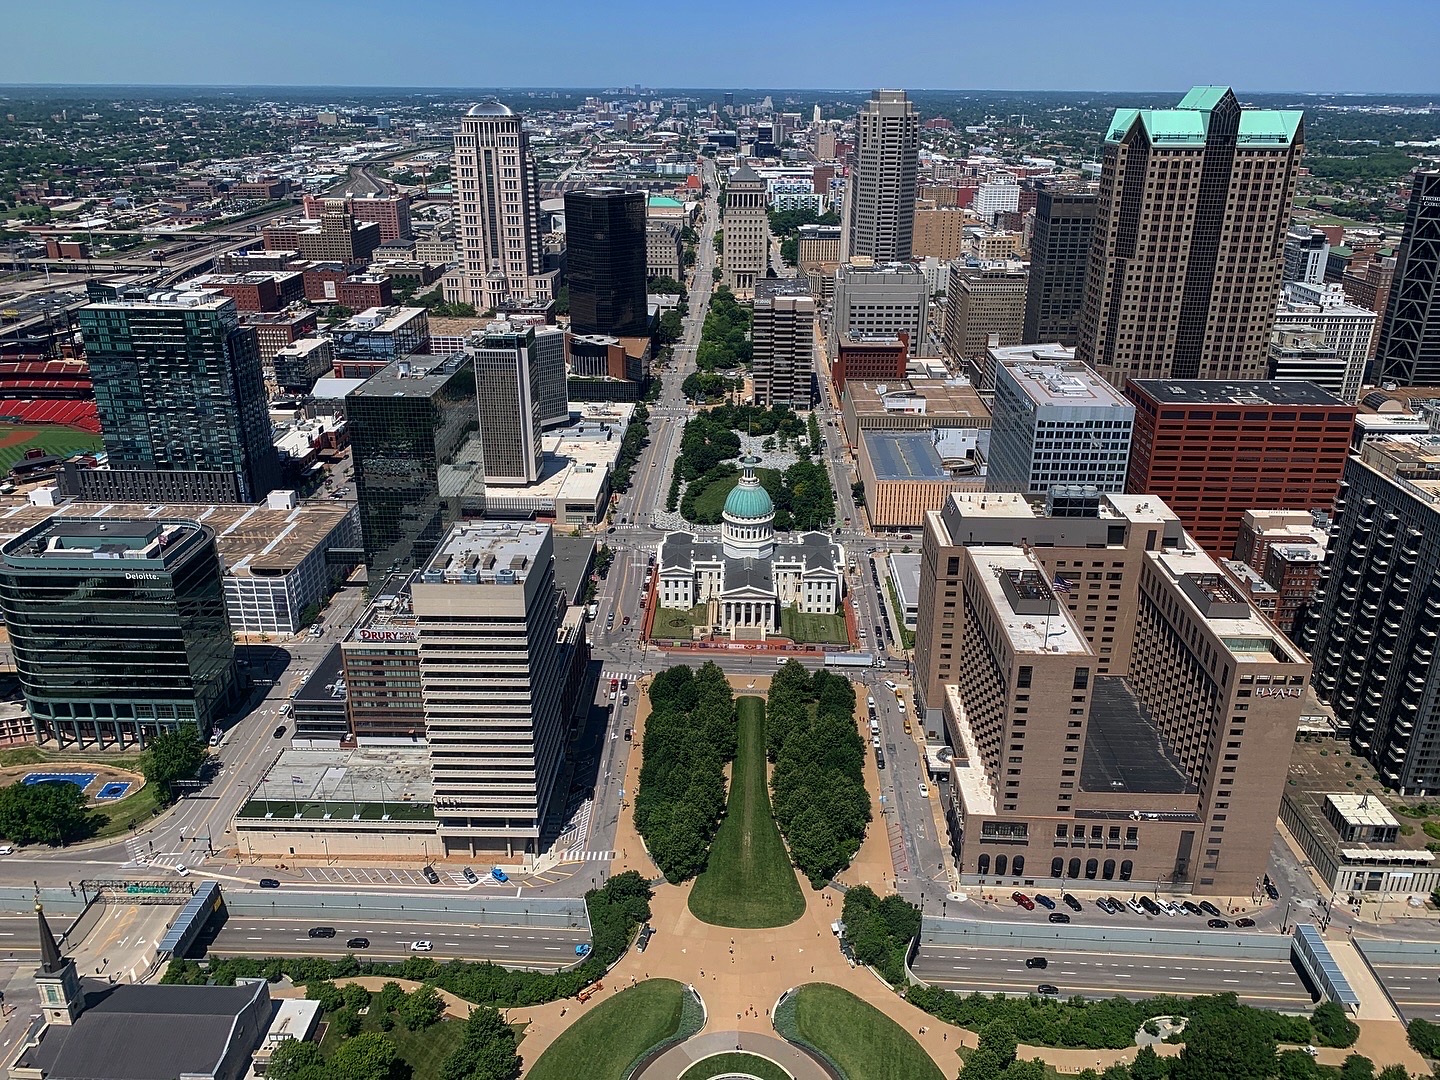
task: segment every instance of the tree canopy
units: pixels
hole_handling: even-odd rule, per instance
[[[15,844],[45,843],[54,846],[83,839],[93,834],[102,818],[87,809],[85,797],[79,787],[69,782],[45,782],[33,784],[15,783],[0,789],[0,834]]]
[[[194,724],[186,724],[174,730],[163,731],[151,737],[141,760],[140,768],[147,781],[157,788],[162,803],[168,804],[174,797],[172,786],[176,781],[191,780],[197,776],[207,757],[207,751]]]
[[[709,846],[725,805],[724,763],[735,756],[737,733],[733,695],[722,670],[711,661],[695,671],[681,664],[657,674],[648,690],[652,709],[643,732],[643,760],[634,809],[636,825],[658,867],[673,884],[695,876],[705,867]]]

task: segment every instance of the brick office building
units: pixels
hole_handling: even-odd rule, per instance
[[[1212,556],[1230,556],[1245,512],[1257,506],[1302,510],[1330,507],[1339,487],[1354,425],[1355,407],[1306,381],[1139,380],[1129,381],[1125,392],[1136,407],[1127,492],[1159,496],[1179,517],[1185,528]]]
[[[841,335],[835,360],[831,363],[831,377],[837,393],[844,390],[848,378],[884,382],[897,382],[905,379],[910,343],[908,333],[902,331],[897,335],[858,336],[847,334]]]

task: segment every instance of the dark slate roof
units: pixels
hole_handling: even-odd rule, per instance
[[[1095,677],[1081,769],[1081,791],[1094,793],[1175,794],[1193,793],[1197,790],[1168,752],[1153,718],[1119,676]]]
[[[27,1053],[20,1065],[42,1068],[49,1080],[170,1080],[187,1073],[209,1075],[216,1072],[233,1038],[246,1041],[248,1051],[258,1044],[271,1014],[258,1016],[259,1030],[236,1032],[238,1018],[258,995],[267,991],[264,983],[241,986],[120,985],[86,993],[86,1007],[73,1026],[50,1025],[39,1045]]]
[[[834,572],[840,557],[836,546],[825,533],[807,532],[785,539],[777,538],[773,560],[739,559],[725,557],[721,541],[699,541],[690,533],[670,533],[662,541],[659,558],[661,570],[692,569],[696,562],[723,562],[725,592],[747,587],[775,593],[773,563],[802,563],[804,573],[822,569]]]

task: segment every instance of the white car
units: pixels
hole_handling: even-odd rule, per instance
[[[872,745],[875,749],[879,749],[881,746],[881,740],[879,734],[874,734],[872,737]]]
[[[890,691],[895,692],[899,689],[898,685],[895,681],[886,679],[884,684]]]
[[[433,950],[433,943],[429,940],[416,940],[411,943],[410,951],[415,952],[429,952]]]

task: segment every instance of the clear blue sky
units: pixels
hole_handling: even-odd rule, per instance
[[[210,0],[11,0],[0,37],[0,80],[9,83],[77,83],[483,87],[644,85],[670,87],[1051,89],[1164,90],[1199,83],[1230,83],[1241,93],[1274,90],[1440,93],[1440,0],[828,0],[713,0],[709,2],[644,3],[637,0],[423,0],[306,0],[275,4]]]

